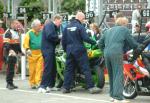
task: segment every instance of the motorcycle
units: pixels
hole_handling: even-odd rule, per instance
[[[133,55],[133,52],[130,52],[126,53],[126,60],[124,62],[124,66],[123,64],[124,70],[124,87],[123,94],[125,98],[129,99],[133,99],[137,97],[137,96],[141,94],[148,95],[150,94],[150,80],[149,73],[145,67],[145,66],[142,60],[142,55],[137,58],[137,59],[132,62],[130,62],[131,59]]]
[[[89,59],[90,66],[92,75],[92,77],[96,86],[100,88],[103,88],[105,83],[104,69],[102,67],[101,69],[100,62],[100,57],[102,56],[102,52],[98,49],[91,49],[87,50],[87,51]],[[66,59],[66,55],[62,49],[61,47],[59,48],[57,48],[56,53],[56,57],[57,73],[57,88],[61,88],[62,85],[64,80],[65,63]],[[72,88],[76,87],[77,86],[83,86],[81,87],[86,88],[86,87],[85,83],[86,84],[84,80],[85,80],[85,76],[83,74],[80,70],[78,66],[77,67],[74,74],[74,82],[72,84]]]

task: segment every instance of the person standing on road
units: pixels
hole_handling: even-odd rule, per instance
[[[17,62],[17,54],[22,53],[21,51],[20,40],[20,30],[22,30],[22,28],[20,27],[22,27],[21,23],[17,20],[12,20],[11,23],[11,28],[7,30],[5,34],[4,35],[3,43],[4,42],[3,48],[3,52],[4,60],[7,65],[7,69],[6,80],[7,84],[6,88],[10,89],[10,90],[18,88],[18,86],[15,86],[13,82],[14,75],[15,71],[15,69]]]
[[[2,70],[3,62],[3,52],[2,54],[3,50],[3,48],[2,50],[3,46],[3,35],[5,31],[2,26],[3,22],[3,21],[0,20],[0,72]]]
[[[39,93],[45,93],[50,91],[50,89],[51,89],[55,86],[56,72],[56,63],[55,50],[56,46],[60,41],[60,39],[58,35],[59,28],[61,24],[62,20],[62,17],[59,15],[55,15],[53,19],[54,20],[49,22],[44,26],[42,34],[42,53],[44,60],[44,70],[42,80],[40,86],[40,88],[38,90]]]
[[[117,25],[105,31],[100,40],[99,39],[99,44],[98,44],[101,50],[103,50],[104,54],[105,64],[108,70],[109,79],[110,87],[110,93],[111,101],[115,103],[128,103],[129,101],[124,100],[123,93],[123,89],[124,85],[123,80],[124,82],[123,67],[123,49],[125,46],[125,44],[129,45],[132,48],[136,48],[138,44],[137,43],[134,39],[130,33],[129,29],[126,27],[125,27],[128,23],[128,19],[125,17],[118,17],[115,22],[116,24]]]
[[[73,19],[64,30],[62,38],[62,43],[63,49],[66,53],[66,65],[65,69],[64,80],[62,92],[65,93],[70,93],[71,84],[73,80],[73,74],[76,66],[75,65],[77,63],[82,70],[82,71],[85,76],[86,81],[87,85],[87,87],[90,93],[96,93],[100,92],[100,89],[96,87],[94,87],[94,82],[93,84],[91,72],[89,67],[89,63],[86,49],[85,49],[83,41],[87,42],[91,44],[95,44],[97,43],[89,38],[87,32],[86,34],[86,30],[82,24],[85,18],[85,17],[84,13],[80,12],[77,12],[76,17],[76,19]]]
[[[30,30],[26,33],[24,41],[23,46],[26,50],[26,53],[28,57],[29,71],[29,82],[32,89],[36,89],[40,84],[42,76],[43,66],[43,59],[41,49],[41,44],[42,34],[41,27],[41,23],[39,19],[35,19],[31,24],[32,29]]]
[[[140,13],[142,8],[141,4],[137,4],[137,6],[135,10],[133,10],[132,15],[132,21],[131,19],[132,27],[132,34],[136,33],[137,32],[136,29],[136,25],[142,26],[140,25],[141,21],[141,14]]]

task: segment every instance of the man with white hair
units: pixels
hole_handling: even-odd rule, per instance
[[[32,89],[36,89],[39,85],[41,81],[42,72],[43,60],[42,54],[41,51],[41,41],[42,35],[41,28],[41,24],[40,20],[37,19],[33,20],[33,21],[31,25],[32,29],[30,30],[26,33],[24,41],[23,46],[26,50],[26,53],[28,57],[29,71],[29,82]]]

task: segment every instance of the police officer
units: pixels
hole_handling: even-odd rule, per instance
[[[49,22],[44,26],[42,34],[42,46],[41,46],[43,58],[44,58],[44,69],[42,79],[40,86],[40,88],[38,90],[39,93],[45,93],[50,91],[50,89],[51,89],[55,86],[56,70],[56,65],[55,50],[56,46],[59,42],[60,40],[58,34],[58,30],[60,29],[58,29],[60,25],[62,20],[61,16],[57,15],[55,15],[53,21]]]
[[[96,93],[100,92],[100,89],[96,87],[94,87],[94,84],[92,80],[92,76],[90,71],[88,59],[87,52],[84,46],[83,41],[93,44],[96,44],[96,42],[90,39],[89,38],[83,25],[82,24],[83,20],[84,22],[85,17],[84,13],[80,12],[77,12],[76,17],[76,19],[73,19],[70,23],[65,29],[63,33],[62,42],[62,44],[63,48],[67,55],[66,60],[66,65],[64,77],[64,82],[62,92],[65,93],[70,93],[70,88],[73,78],[73,72],[76,67],[75,63],[76,64],[78,64],[85,76],[86,81],[88,89],[90,93]]]
[[[125,45],[126,44],[130,46],[131,48],[135,48],[137,47],[137,43],[136,42],[130,34],[129,29],[125,27],[128,23],[128,20],[124,17],[118,17],[116,21],[116,26],[113,27],[105,31],[101,38],[99,42],[99,47],[100,45],[101,50],[105,51],[104,52],[105,63],[108,70],[109,79],[110,87],[110,93],[111,101],[113,101],[115,103],[127,103],[130,101],[124,100],[123,95],[123,81],[124,77],[123,72],[123,49]]]

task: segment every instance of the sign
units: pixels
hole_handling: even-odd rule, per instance
[[[19,14],[23,14],[26,13],[26,8],[24,7],[18,7],[18,12]]]
[[[97,15],[95,16],[99,15],[99,4],[98,6],[99,0],[86,0],[86,12],[90,11],[94,11],[94,15]]]
[[[150,9],[142,9],[141,12],[141,16],[144,17],[150,17]]]
[[[85,13],[85,18],[87,19],[95,17],[95,15],[94,11],[90,11]]]
[[[68,13],[59,13],[62,18],[63,21],[68,21],[69,18]]]
[[[44,20],[51,18],[51,14],[49,13],[42,13],[42,16]]]
[[[63,21],[68,21],[68,15],[66,14],[64,15],[62,15]]]

